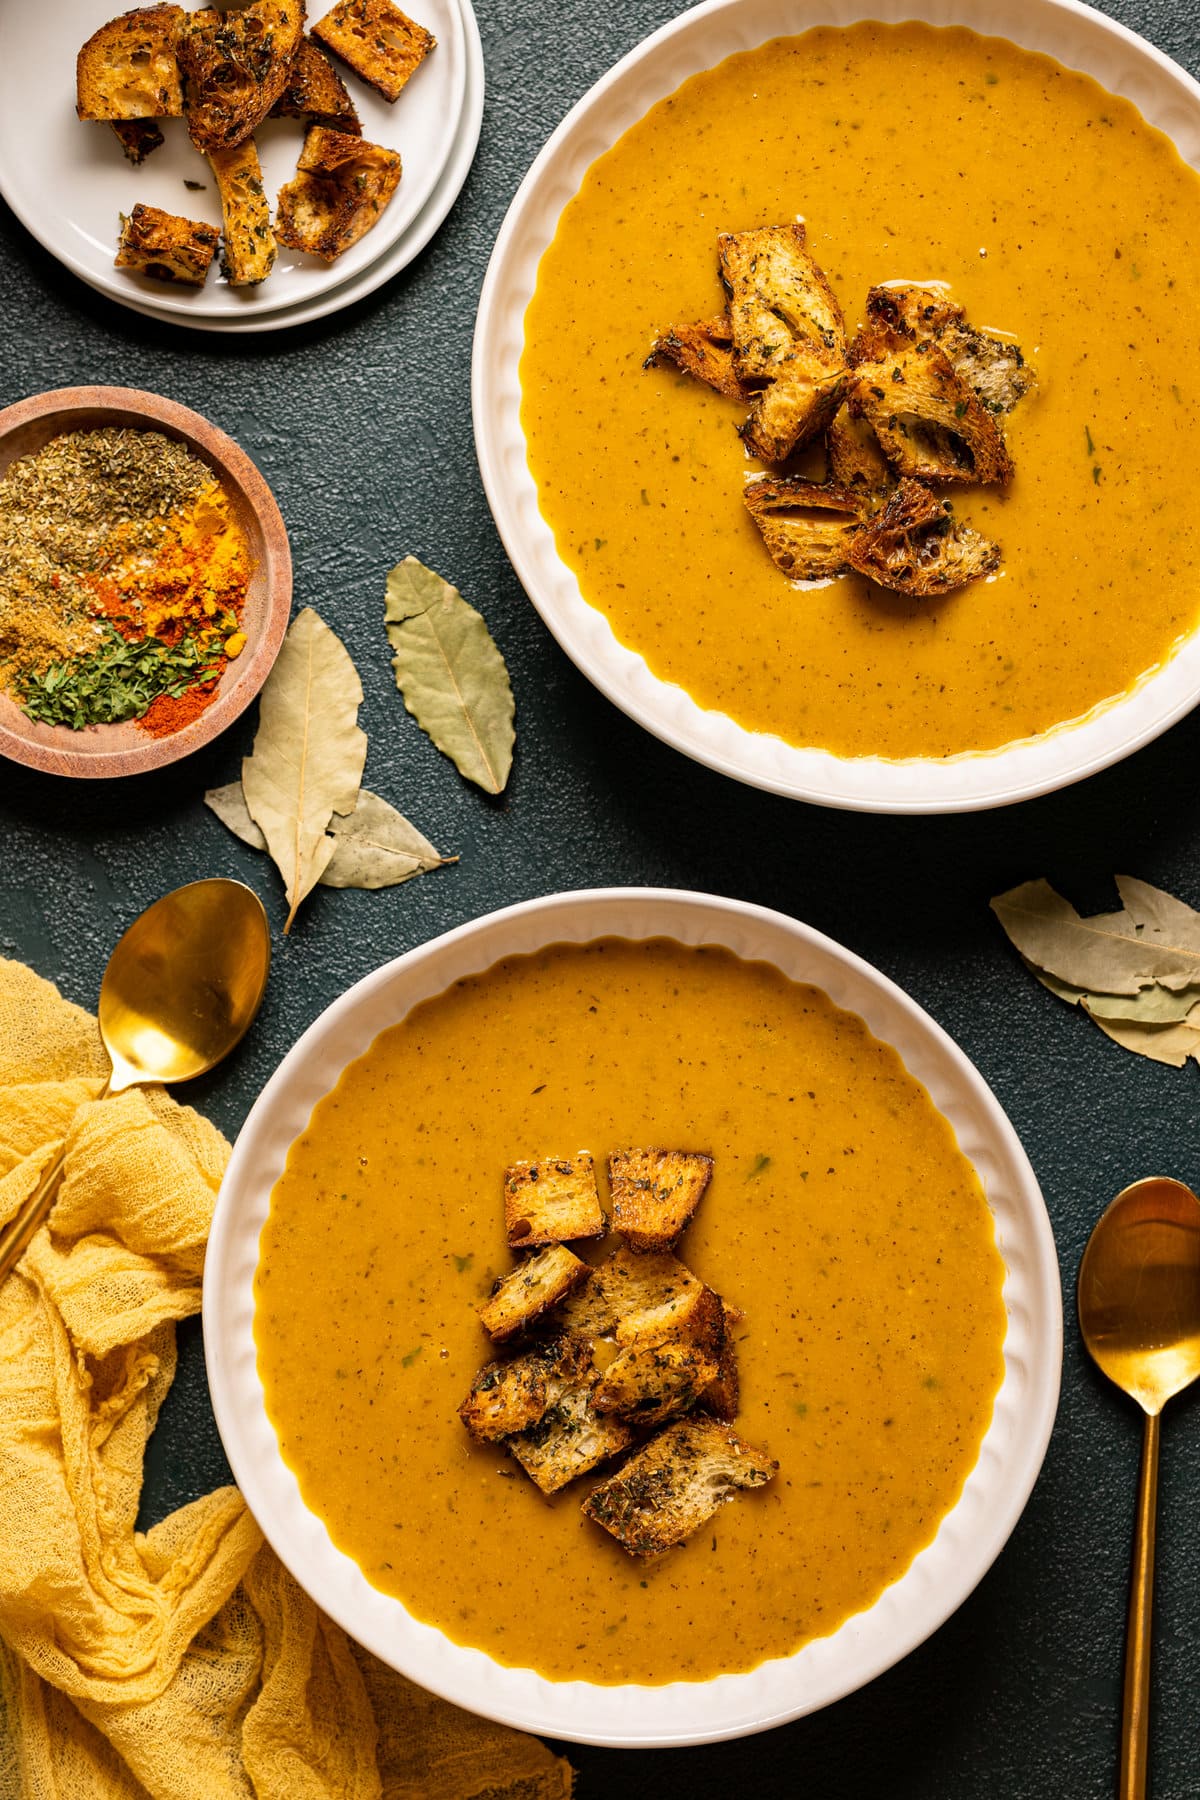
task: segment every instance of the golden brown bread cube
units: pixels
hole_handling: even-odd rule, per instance
[[[855,417],[848,405],[842,404],[827,429],[826,446],[830,481],[833,486],[847,491],[858,498],[865,512],[873,510],[886,499],[895,484],[895,477],[869,422],[864,417]]]
[[[666,1323],[649,1326],[622,1340],[623,1347],[602,1375],[593,1395],[597,1412],[616,1414],[640,1426],[659,1424],[695,1406],[719,1374],[725,1335],[724,1311],[719,1297],[704,1286]]]
[[[597,1189],[593,1156],[583,1151],[571,1158],[545,1158],[514,1163],[504,1171],[505,1226],[509,1244],[516,1248],[603,1236],[606,1227]]]
[[[629,1446],[635,1440],[632,1428],[619,1418],[597,1414],[593,1402],[598,1378],[593,1370],[577,1385],[564,1392],[532,1429],[506,1439],[507,1447],[543,1493],[552,1494]]]
[[[585,1282],[591,1275],[590,1266],[563,1245],[554,1244],[523,1261],[497,1284],[491,1296],[478,1310],[484,1327],[493,1339],[503,1340],[526,1328]]]
[[[832,485],[819,485],[799,479],[767,476],[746,484],[742,495],[773,561],[790,579],[816,581],[833,578],[849,569],[849,546],[864,514],[861,503],[856,494]]]
[[[616,1335],[627,1341],[640,1329],[648,1329],[657,1323],[668,1324],[677,1311],[690,1303],[704,1285],[671,1253],[637,1253],[624,1245],[593,1270],[590,1282],[565,1300],[560,1311],[561,1319],[573,1330],[596,1336]]]
[[[948,593],[992,571],[1000,564],[1000,547],[971,528],[956,522],[950,510],[917,481],[903,478],[886,506],[861,527],[850,549],[851,567],[886,588],[923,598]]]
[[[724,1330],[717,1373],[700,1398],[700,1407],[725,1422],[731,1422],[737,1416],[740,1400],[740,1385],[734,1334],[736,1328],[744,1321],[745,1315],[739,1308],[726,1302],[723,1306]]]
[[[587,1340],[567,1334],[549,1340],[508,1361],[490,1363],[477,1373],[468,1397],[459,1409],[460,1419],[472,1437],[478,1442],[494,1442],[535,1426],[569,1387],[577,1383],[592,1366],[592,1352]]]
[[[160,4],[131,10],[101,26],[80,49],[77,59],[77,116],[82,120],[130,120],[180,116],[184,107],[176,46],[184,14],[180,5]]]
[[[306,36],[301,42],[291,67],[286,87],[273,107],[271,116],[298,117],[349,135],[361,135],[361,126],[358,114],[345,83],[328,59]]]
[[[244,10],[219,13],[206,12],[204,23],[193,21],[181,34],[178,47],[179,62],[187,83],[186,114],[191,141],[206,155],[241,145],[267,116],[286,87],[303,32],[305,0],[253,0]]]
[[[161,209],[138,204],[124,220],[115,261],[117,267],[131,269],[154,279],[186,285],[203,286],[219,241],[219,233],[214,226],[167,213]]]
[[[842,403],[850,376],[840,361],[825,351],[800,347],[755,398],[748,418],[738,430],[750,454],[768,463],[781,463],[827,428]]]
[[[308,132],[295,177],[279,191],[275,229],[280,243],[332,262],[374,226],[395,192],[402,175],[400,153],[371,143],[360,137],[314,125]]]
[[[634,1148],[613,1152],[608,1163],[612,1202],[612,1222],[633,1251],[667,1250],[675,1243],[695,1211],[712,1175],[712,1158],[704,1153],[676,1150]]]
[[[770,1480],[779,1467],[764,1451],[742,1440],[728,1425],[701,1413],[667,1426],[611,1476],[597,1486],[581,1504],[584,1514],[609,1532],[630,1555],[655,1557],[683,1542],[741,1489],[760,1487]]]
[[[231,148],[211,152],[208,159],[216,179],[223,211],[224,233],[222,271],[232,286],[254,286],[264,280],[274,265],[277,249],[255,141],[252,137]]]
[[[970,387],[985,408],[995,415],[1007,413],[1036,385],[1036,376],[1015,341],[970,327],[963,307],[952,300],[944,290],[912,285],[875,287],[868,293],[867,317],[913,339],[932,338],[947,357],[956,374]]]
[[[734,367],[733,336],[729,314],[725,313],[715,318],[690,325],[671,328],[656,341],[643,367],[650,368],[667,362],[721,394],[749,403],[754,397],[754,389],[741,380]]]
[[[394,102],[425,58],[436,46],[436,40],[426,28],[416,23],[388,0],[338,0],[338,4],[312,27],[312,34],[342,58],[363,80]]]
[[[867,326],[850,351],[855,372],[847,394],[853,413],[868,420],[886,457],[899,475],[950,483],[1003,483],[1012,475],[1012,462],[995,420],[932,339],[910,340],[884,326]]]

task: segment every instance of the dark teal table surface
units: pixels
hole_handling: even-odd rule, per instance
[[[803,1792],[829,1800],[1099,1800],[1113,1793],[1123,1627],[1139,1428],[1133,1409],[1095,1375],[1078,1342],[1072,1286],[1083,1244],[1103,1205],[1131,1178],[1161,1171],[1200,1185],[1199,1070],[1171,1071],[1126,1054],[1025,976],[991,919],[988,897],[1024,878],[1045,874],[1086,910],[1114,903],[1111,874],[1134,873],[1200,906],[1200,714],[1126,763],[1065,793],[990,815],[899,821],[812,809],[747,790],[680,759],[614,710],[566,661],[521,592],[492,526],[473,455],[468,366],[475,307],[490,246],[518,180],[565,109],[624,51],[679,9],[668,0],[620,0],[570,13],[548,0],[479,0],[489,93],[479,156],[451,219],[410,269],[342,315],[290,332],[226,339],[165,328],[98,297],[63,271],[0,207],[0,403],[69,383],[121,383],[160,391],[208,415],[243,444],[274,488],[292,537],[298,603],[313,604],[344,637],[364,678],[369,780],[461,861],[456,867],[380,895],[320,890],[277,953],[266,1009],[238,1056],[190,1096],[232,1137],[279,1057],[334,996],[385,959],[496,906],[556,890],[611,883],[681,886],[732,895],[782,909],[841,940],[899,982],[964,1046],[1007,1109],[1041,1178],[1061,1257],[1067,1333],[1061,1409],[1044,1472],[1013,1538],[975,1594],[927,1644],[870,1687],[823,1713],[753,1739],[690,1751],[632,1754],[573,1747],[581,1800]],[[235,842],[201,804],[205,787],[233,779],[253,733],[253,715],[178,768],[120,783],[66,783],[5,765],[0,773],[0,952],[29,962],[74,1000],[93,1007],[108,949],[132,916],[169,887],[207,874],[235,874],[256,887],[281,926],[281,891],[264,861]],[[509,792],[497,803],[462,783],[402,710],[380,624],[383,571],[409,551],[445,573],[484,611],[510,664],[518,705],[518,753]],[[1200,1791],[1200,1409],[1185,1398],[1169,1412],[1164,1436],[1152,1771],[1156,1800],[1193,1800]],[[199,1324],[182,1328],[180,1373],[150,1451],[144,1507],[147,1523],[229,1477],[207,1397]],[[1180,4],[1111,4],[1107,8],[1196,73],[1200,70],[1200,15]]]

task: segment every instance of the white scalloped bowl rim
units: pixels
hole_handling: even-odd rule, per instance
[[[216,1419],[235,1478],[263,1532],[293,1576],[323,1610],[386,1664],[460,1707],[544,1736],[618,1747],[703,1744],[766,1729],[829,1704],[870,1681],[917,1646],[963,1602],[997,1557],[1023,1510],[1044,1458],[1056,1410],[1062,1361],[1061,1291],[1053,1236],[1035,1176],[1010,1124],[980,1075],[944,1031],[893,983],[851,952],[782,913],[699,893],[649,889],[605,889],[555,895],[497,911],[408,952],[355,984],[308,1028],[268,1082],[239,1136],[217,1204],[205,1268],[203,1314],[208,1375]],[[414,1619],[400,1602],[374,1588],[302,1499],[297,1479],[283,1459],[265,1407],[253,1332],[253,1277],[271,1193],[290,1146],[346,1066],[415,1005],[508,956],[607,936],[722,945],[743,959],[768,961],[794,980],[814,983],[895,1049],[950,1123],[985,1187],[1006,1269],[1004,1372],[990,1425],[960,1498],[902,1577],[830,1635],[747,1672],[653,1687],[552,1681],[529,1669],[507,1667]]]
[[[1172,138],[1185,161],[1200,170],[1200,85],[1158,49],[1077,0],[708,0],[648,37],[589,90],[550,137],[520,186],[497,237],[481,294],[473,349],[472,398],[477,459],[496,526],[523,588],[566,654],[606,697],[655,736],[700,763],[765,791],[834,807],[888,813],[958,812],[1012,804],[1070,784],[1125,758],[1177,722],[1200,700],[1200,630],[1187,635],[1170,658],[1122,695],[1074,722],[996,750],[937,759],[846,758],[747,729],[717,710],[706,710],[681,687],[653,674],[642,655],[620,643],[604,614],[583,597],[576,575],[559,557],[552,530],[541,514],[520,420],[519,361],[524,339],[524,320],[542,254],[554,236],[560,214],[594,161],[657,102],[688,77],[773,37],[867,20],[965,26],[1055,58],[1135,103],[1146,120]]]

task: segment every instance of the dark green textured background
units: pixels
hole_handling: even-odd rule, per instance
[[[1128,1180],[1155,1171],[1200,1183],[1196,1067],[1176,1073],[1125,1054],[1025,975],[990,918],[988,897],[1022,879],[1045,874],[1087,910],[1112,903],[1111,873],[1132,872],[1200,905],[1200,717],[1191,718],[1127,764],[1066,793],[988,816],[902,821],[822,811],[764,796],[691,765],[639,730],[594,692],[557,649],[519,589],[492,526],[473,457],[468,370],[475,305],[491,243],[519,178],[562,113],[617,57],[679,9],[667,0],[618,0],[568,16],[551,0],[480,0],[489,96],[479,157],[450,221],[411,269],[344,314],[294,332],[225,340],[160,327],[95,296],[48,257],[0,206],[0,403],[67,383],[121,383],[155,389],[205,413],[243,443],[274,489],[291,533],[298,602],[314,605],[346,640],[364,678],[369,784],[403,808],[460,865],[382,895],[319,890],[277,955],[265,1012],[240,1054],[190,1096],[232,1136],[281,1054],[334,996],[385,959],[498,905],[565,888],[614,883],[689,886],[779,907],[838,938],[900,982],[965,1047],[1010,1113],[1043,1185],[1062,1260],[1067,1327],[1062,1406],[1044,1472],[1015,1536],[977,1592],[931,1641],[871,1687],[823,1713],[754,1739],[692,1751],[634,1754],[573,1748],[581,1800],[803,1791],[826,1800],[1097,1800],[1113,1791],[1122,1637],[1139,1427],[1132,1408],[1094,1374],[1078,1343],[1072,1294],[1081,1247],[1104,1204]],[[271,868],[235,842],[200,803],[204,788],[233,778],[252,735],[254,715],[177,769],[122,783],[65,783],[6,766],[0,774],[0,952],[23,959],[91,1007],[112,941],[139,910],[172,886],[207,874],[238,875],[262,892],[278,928],[284,912]],[[499,804],[464,786],[406,715],[394,689],[380,620],[383,572],[407,551],[443,570],[484,611],[513,671],[519,744],[511,786]],[[1152,1780],[1157,1800],[1193,1800],[1200,1791],[1200,1412],[1185,1399],[1169,1412],[1164,1439]],[[144,1509],[147,1522],[229,1478],[207,1399],[199,1326],[182,1329],[180,1374],[150,1451]],[[1185,6],[1114,4],[1107,9],[1197,73],[1200,20]]]

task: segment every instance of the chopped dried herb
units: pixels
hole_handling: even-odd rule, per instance
[[[177,698],[195,684],[218,678],[221,664],[205,654],[191,637],[171,648],[153,637],[131,642],[109,626],[97,651],[23,674],[16,685],[22,707],[33,720],[78,730],[93,725],[118,723],[143,716],[154,700],[162,696]]]

